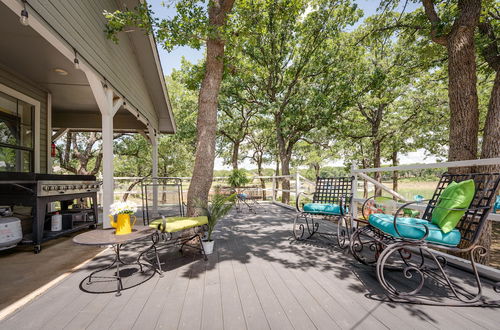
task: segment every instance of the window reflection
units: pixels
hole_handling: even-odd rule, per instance
[[[33,172],[34,154],[34,106],[30,104],[0,92],[0,171]]]

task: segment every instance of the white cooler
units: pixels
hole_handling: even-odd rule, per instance
[[[13,217],[0,217],[0,250],[2,250],[14,247],[22,240],[22,234],[21,223],[20,219]]]

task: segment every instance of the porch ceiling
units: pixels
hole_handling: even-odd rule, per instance
[[[0,67],[20,77],[28,83],[52,94],[52,120],[54,129],[63,128],[69,128],[77,130],[101,130],[100,112],[84,72],[74,68],[74,64],[31,28],[20,24],[18,16],[0,1],[0,30],[2,34],[0,41]],[[119,131],[135,132],[146,129],[145,125],[127,111],[122,109],[117,114],[115,120],[115,129]],[[54,69],[63,69],[68,75],[59,75]]]

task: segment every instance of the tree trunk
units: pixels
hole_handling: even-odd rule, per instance
[[[398,192],[398,188],[399,172],[397,171],[393,171],[392,179],[393,181],[393,190],[396,192]],[[398,153],[397,151],[393,151],[392,156],[392,166],[398,166],[399,164],[398,157]],[[398,200],[396,199],[398,198],[394,197],[395,200]]]
[[[465,160],[477,158],[478,143],[479,119],[478,100],[476,84],[477,83],[475,53],[474,36],[474,27],[465,27],[459,28],[450,34],[447,47],[448,53],[448,73],[449,77],[448,90],[450,109],[449,157],[449,161]],[[449,170],[455,173],[460,172],[465,173],[471,169],[454,168]]]
[[[284,177],[282,183],[282,203],[287,204],[290,202],[290,178],[288,177]],[[290,164],[291,154],[283,154],[285,155],[281,155],[281,167],[282,175],[285,176],[289,176],[290,174],[290,167],[289,169]],[[287,190],[289,191],[284,191]]]
[[[441,21],[434,8],[434,0],[422,0],[426,15],[431,23],[431,37],[433,41],[446,47],[448,58],[448,91],[450,111],[449,151],[448,155],[449,161],[467,160],[477,158],[479,119],[478,100],[476,84],[477,84],[474,32],[478,24],[481,10],[481,0],[458,0],[458,15],[454,22],[450,32],[446,35],[441,35]],[[466,173],[474,170],[470,168],[449,168],[450,173]]]
[[[233,143],[233,148],[231,160],[232,164],[233,171],[238,169],[238,161],[239,155],[240,141],[238,141]]]
[[[265,180],[261,178],[260,180],[262,192],[262,199],[265,200],[266,200],[266,187]],[[262,159],[258,159],[260,160],[257,163],[257,172],[259,176],[263,176],[262,169]]]
[[[373,142],[373,162],[374,168],[378,168],[381,167],[381,145],[380,141],[376,140],[374,141]],[[374,195],[377,196],[381,196],[382,194],[382,189],[379,187],[375,186],[374,188],[375,192]],[[376,181],[381,182],[381,172],[375,172],[374,177]]]
[[[276,161],[275,176],[279,176],[280,174],[280,164],[279,155],[276,155]],[[276,186],[276,190],[273,193],[274,195],[274,199],[277,199],[278,195],[279,184],[280,180],[279,179],[275,179]]]
[[[319,163],[314,163],[313,166],[315,172],[315,176],[317,179],[320,175],[320,170],[321,168]]]
[[[363,198],[366,199],[369,197],[368,194],[368,181],[364,179],[363,182]],[[363,168],[367,168],[368,166],[368,162],[366,158],[363,158],[362,160],[362,164]]]
[[[206,60],[204,77],[201,84],[198,100],[197,135],[197,141],[193,173],[187,196],[187,213],[189,217],[196,213],[196,204],[199,199],[203,204],[207,202],[210,189],[212,184],[215,155],[215,147],[216,137],[218,97],[223,74],[224,42],[218,34],[211,34],[206,43]],[[208,16],[211,27],[219,28],[224,26],[227,14],[231,11],[235,0],[213,0],[209,6],[208,11]]]
[[[137,180],[133,182],[132,182],[127,189],[127,192],[123,195],[122,200],[124,202],[126,202],[130,194],[130,193],[135,186],[141,181]]]

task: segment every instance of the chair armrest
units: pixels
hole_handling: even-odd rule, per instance
[[[403,204],[396,212],[394,216],[394,223],[393,221],[394,228],[399,237],[404,238],[400,233],[397,227],[397,221],[398,215],[402,210],[410,205],[415,204],[424,203],[422,202],[427,202],[430,200],[420,200],[418,201],[414,201]],[[422,241],[426,239],[429,234],[429,229],[427,225],[425,224],[419,224],[424,227],[425,231],[424,236],[422,237],[418,240],[416,241]]]
[[[314,195],[314,193],[309,193],[301,192],[297,195],[296,200],[296,210],[299,212],[303,212],[303,209],[300,208],[300,197],[303,195]]]
[[[339,198],[339,203],[340,213],[342,216],[345,215],[344,210],[345,212],[345,207],[347,207],[346,202],[346,200],[350,198],[351,202],[352,200],[353,195],[351,192],[350,194],[344,195],[340,195]],[[352,210],[351,211],[352,213]]]
[[[367,198],[363,204],[362,206],[361,213],[362,217],[365,218],[364,213],[365,215],[365,208],[366,208],[369,201],[371,200],[375,200],[375,197],[377,196],[372,196],[368,198]],[[368,220],[367,218],[364,220]]]

